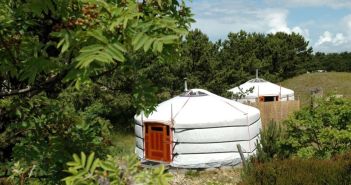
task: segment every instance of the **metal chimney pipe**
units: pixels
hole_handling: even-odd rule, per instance
[[[187,82],[187,78],[184,78],[184,91],[187,92],[188,91]]]
[[[256,79],[258,79],[258,69],[256,69]]]

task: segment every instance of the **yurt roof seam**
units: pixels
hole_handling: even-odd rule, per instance
[[[243,114],[247,114],[248,113],[244,111],[229,103],[225,100],[226,99],[215,94],[208,92],[208,94],[210,94],[212,96],[217,98],[223,102],[224,102],[235,109],[243,113]]]
[[[189,101],[191,97],[188,97],[188,99],[186,101],[175,115],[172,119],[174,120],[182,110]]]
[[[224,102],[235,109],[241,112],[245,115],[249,113],[245,112],[238,108],[227,102],[228,101],[220,100]]]

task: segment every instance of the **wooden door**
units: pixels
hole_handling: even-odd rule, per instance
[[[156,123],[145,123],[145,147],[146,159],[150,160],[166,162],[168,163],[171,162],[172,147],[171,132],[169,126],[167,125]]]

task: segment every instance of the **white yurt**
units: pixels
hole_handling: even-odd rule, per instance
[[[216,95],[208,91],[200,89],[192,89],[180,95],[159,104],[154,112],[147,116],[142,113],[134,117],[135,121],[136,146],[135,151],[138,157],[144,162],[150,161],[168,164],[173,167],[190,168],[203,168],[216,167],[228,165],[235,165],[241,162],[240,155],[237,148],[237,144],[241,145],[245,158],[255,153],[261,127],[260,113],[258,109]]]
[[[253,103],[259,101],[259,102],[280,101],[285,101],[294,100],[294,91],[290,89],[281,86],[270,82],[260,78],[254,78],[256,79],[252,79],[237,87],[235,87],[227,91],[234,93],[232,94],[235,95],[245,93],[244,96],[238,98],[237,101],[241,102],[242,103]],[[247,90],[249,90],[252,89],[251,93]]]

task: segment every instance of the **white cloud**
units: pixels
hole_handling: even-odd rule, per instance
[[[344,51],[350,51],[351,49],[351,14],[342,18],[340,22],[339,22],[341,26],[339,27],[338,31],[333,31],[337,33],[335,34],[334,35],[331,31],[324,31],[324,33],[323,34],[319,36],[319,40],[314,44],[315,51],[333,52]]]
[[[320,36],[318,41],[316,42],[315,46],[317,46],[317,47],[325,43],[327,43],[332,42],[333,38],[332,39],[332,34],[328,31],[326,31],[323,33],[324,34]]]
[[[225,39],[229,32],[236,32],[243,30],[250,32],[270,33],[283,32],[290,33],[294,32],[300,34],[308,41],[315,51],[333,52],[346,51],[351,51],[351,14],[343,17],[332,15],[325,16],[313,15],[310,11],[304,20],[304,12],[299,12],[299,7],[315,7],[310,10],[316,13],[320,13],[319,7],[335,8],[343,6],[351,8],[351,0],[286,0],[266,0],[263,2],[240,0],[194,0],[191,4],[197,22],[192,25],[192,28],[198,28],[208,35],[210,39],[214,41],[218,39]],[[290,9],[293,5],[297,9]],[[339,10],[327,11],[331,13]],[[296,13],[300,14],[295,18]],[[335,17],[334,21],[329,20]]]
[[[350,39],[346,37],[343,33],[336,33],[334,37],[334,34],[328,31],[325,31],[319,38],[319,40],[314,44],[315,51],[331,52],[335,52],[342,51],[350,50],[350,46],[349,45]]]
[[[304,29],[298,26],[292,28],[292,32],[298,33],[303,36],[306,40],[310,41],[311,40],[310,37],[309,31],[308,29]]]
[[[333,40],[333,44],[337,46],[348,42],[348,41],[342,33],[337,33]]]
[[[293,6],[294,7],[319,7],[324,6],[334,8],[336,9],[341,8],[351,8],[351,1],[349,0],[266,0],[267,3],[272,4],[277,4],[281,6],[289,7]]]
[[[288,11],[286,10],[266,10],[264,14],[263,12],[265,22],[267,22],[268,23],[269,29],[268,33],[272,33],[281,32],[290,33],[294,32],[299,34],[303,36],[306,40],[310,40],[309,34],[309,30],[305,28],[301,28],[300,26],[296,26],[292,28],[289,27],[287,21]]]
[[[289,33],[294,32],[299,33],[307,39],[309,39],[309,33],[308,29],[298,26],[291,28],[288,26],[287,19],[289,13],[287,9],[269,8],[260,8],[248,1],[239,0],[235,1],[227,0],[220,0],[216,1],[194,1],[192,5],[195,16],[197,22],[192,25],[192,28],[198,28],[205,32],[212,39],[224,38],[230,32],[236,32],[243,30],[250,32],[272,33],[281,32]]]
[[[266,23],[268,23],[268,25],[270,29],[268,32],[274,33],[279,32],[283,32],[290,33],[291,31],[287,24],[287,22],[286,20],[288,12],[285,10],[265,10],[263,13],[263,18]]]

